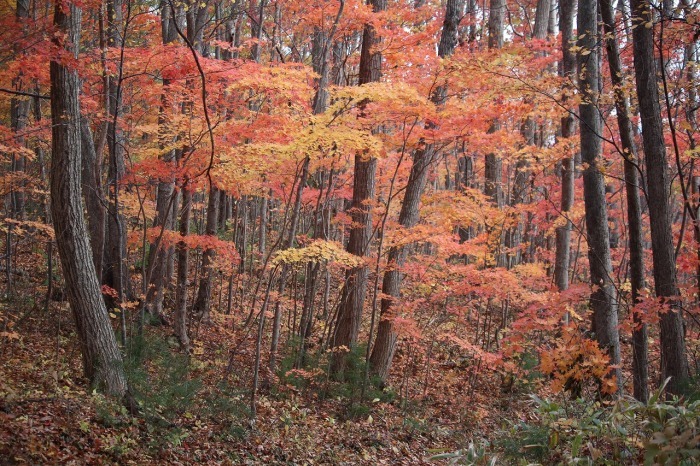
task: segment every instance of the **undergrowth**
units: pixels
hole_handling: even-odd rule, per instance
[[[298,363],[301,358],[293,351],[287,351],[287,356],[281,362],[278,376],[281,386],[290,386],[308,396],[311,392],[321,400],[330,399],[339,399],[344,401],[344,410],[343,415],[348,419],[367,417],[371,411],[373,404],[380,402],[390,403],[395,399],[395,393],[389,388],[383,386],[380,379],[367,370],[366,353],[366,345],[358,345],[347,352],[343,373],[334,377],[330,375],[330,352],[319,352],[305,355],[303,364],[300,368]],[[290,344],[291,348],[296,348],[299,343],[292,340]]]
[[[166,339],[157,336],[147,337],[135,336],[128,341],[124,363],[130,391],[138,406],[139,413],[137,417],[130,416],[125,407],[118,403],[95,393],[98,421],[107,426],[121,427],[142,421],[142,427],[148,435],[147,445],[151,450],[180,446],[185,438],[204,421],[217,423],[223,427],[222,431],[228,438],[243,438],[246,433],[245,423],[249,416],[248,408],[242,401],[244,397],[240,391],[226,386],[219,386],[206,390],[201,379],[195,376],[188,355],[174,352]],[[115,446],[115,452],[119,453],[126,446]]]
[[[517,465],[546,464],[617,465],[632,464],[659,465],[694,465],[700,463],[700,402],[695,391],[689,398],[674,397],[663,399],[663,386],[646,404],[627,397],[606,404],[579,399],[546,400],[531,396],[536,416],[534,420],[514,422],[510,420],[489,440],[471,444],[463,450],[435,455],[432,459],[446,459],[452,464],[479,465],[500,463]]]

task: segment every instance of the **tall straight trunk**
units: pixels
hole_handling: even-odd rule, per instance
[[[535,15],[535,21],[532,36],[537,39],[545,39],[547,36],[549,31],[550,19],[552,0],[538,0],[537,3]]]
[[[688,96],[685,111],[686,120],[690,125],[692,131],[697,133],[697,120],[696,116],[698,108],[698,92],[697,88],[698,78],[697,68],[698,50],[698,41],[693,41],[685,46],[684,55],[686,70],[686,91]],[[698,292],[696,300],[696,303],[700,302],[700,225],[696,221],[693,227],[696,246],[696,255],[697,259],[696,274],[696,284]],[[694,174],[691,183],[692,196],[697,200],[700,193],[700,177]],[[689,0],[683,0],[682,3],[686,17],[692,13],[693,3]],[[692,150],[697,147],[695,139],[691,132],[689,135],[689,148]],[[700,202],[696,202],[690,208],[695,209],[697,219],[700,212]]]
[[[520,249],[523,234],[522,215],[518,209],[513,209],[509,215],[515,220],[515,225],[506,231],[505,245],[509,252],[506,253],[506,267],[510,268],[520,263],[522,256]],[[531,173],[530,163],[526,155],[517,160],[515,167],[515,173],[509,203],[512,207],[526,201]],[[536,9],[535,22],[532,35],[534,39],[543,40],[547,38],[551,6],[551,0],[538,0]],[[534,146],[541,145],[541,140],[537,137],[538,124],[532,116],[527,116],[521,126],[521,132],[525,145]],[[529,226],[532,222],[526,222],[527,226],[525,233],[531,232]],[[532,99],[526,98],[527,103],[532,103]]]
[[[279,279],[277,291],[279,297],[275,304],[269,363],[270,373],[274,373],[276,369],[277,357],[282,318],[282,309],[280,300],[284,294],[290,269],[289,265],[284,264]],[[307,182],[310,159],[307,155],[303,161],[297,187],[290,225],[288,235],[284,244],[284,248],[288,249],[293,247],[296,239],[296,234],[300,219],[303,190]],[[259,316],[262,320],[263,315]]]
[[[550,0],[550,11],[548,29],[548,34],[555,36],[559,33],[558,24],[558,18],[560,6],[556,0]]]
[[[236,218],[240,220],[240,227],[237,225],[240,229],[240,233],[236,235],[236,249],[239,253],[240,259],[238,271],[241,274],[245,272],[245,267],[247,263],[246,246],[246,239],[248,235],[248,205],[250,201],[247,196],[242,196],[240,200],[237,202],[236,213]]]
[[[631,0],[633,20],[636,24],[633,31],[634,64],[640,115],[642,124],[642,137],[647,171],[649,211],[652,243],[654,284],[657,297],[662,298],[670,307],[670,311],[662,313],[660,320],[661,366],[661,374],[664,379],[670,377],[668,388],[669,393],[678,393],[683,383],[689,376],[684,337],[683,322],[678,293],[675,258],[672,240],[671,217],[669,202],[669,191],[670,183],[657,84],[657,64],[654,55],[653,27],[647,27],[648,23],[653,22],[653,13],[649,3],[645,0]]]
[[[621,143],[624,154],[624,174],[626,191],[628,227],[629,260],[631,291],[631,305],[639,303],[640,292],[645,286],[644,274],[643,239],[639,178],[635,164],[639,161],[633,135],[628,101],[624,91],[624,80],[615,30],[614,11],[610,0],[600,0],[601,15],[606,36],[605,43],[612,84],[614,88],[614,97]],[[648,398],[648,367],[647,326],[633,310],[635,326],[633,333],[633,386],[634,398],[645,403]]]
[[[12,171],[18,174],[18,182],[12,182],[9,202],[10,204],[10,214],[12,218],[23,219],[24,217],[26,198],[24,190],[25,182],[23,173],[26,166],[26,159],[24,156],[12,154]],[[25,144],[25,138],[23,133],[27,125],[31,101],[25,97],[15,98],[10,100],[11,126],[17,145],[22,146]],[[29,10],[30,6],[29,0],[17,0],[16,5],[16,19],[20,22],[28,21],[30,14]],[[23,71],[18,74],[13,81],[13,88],[20,92],[29,90],[29,82],[23,75]],[[17,49],[16,53],[23,54],[22,50]]]
[[[153,316],[161,316],[163,312],[164,288],[167,279],[171,279],[167,272],[167,259],[171,248],[163,246],[160,242],[152,241],[149,246],[148,262],[150,273],[143,280],[149,280],[149,287],[146,298],[147,309]],[[154,227],[166,230],[172,230],[174,226],[172,210],[176,208],[175,197],[175,183],[174,176],[166,172],[158,182],[156,202],[156,216],[153,223]],[[161,150],[172,142],[173,138],[169,134],[167,113],[171,106],[168,95],[170,82],[168,79],[163,79],[163,88],[161,96],[161,104],[159,112],[159,143]],[[161,13],[164,23],[162,29],[162,40],[164,45],[175,42],[178,36],[174,22],[178,19],[173,17],[171,8],[168,3],[162,3],[161,8]],[[171,167],[175,162],[175,149],[166,151],[162,154],[161,159],[167,167]]]
[[[337,25],[343,13],[344,7],[344,0],[340,3],[333,27],[328,31],[318,29],[314,31],[312,50],[312,65],[314,72],[318,74],[317,88],[313,101],[313,108],[314,114],[321,114],[327,109],[328,101],[328,88],[330,77],[330,55]],[[313,327],[315,298],[318,277],[321,263],[307,263],[302,311],[299,328],[299,334],[301,341],[296,363],[299,367],[304,363],[307,341]],[[326,180],[325,171],[321,170],[318,175],[319,181],[319,195],[313,219],[313,239],[328,239],[325,226],[324,205],[321,200]],[[326,196],[326,202],[333,183],[333,171],[331,168],[327,181],[328,185]]]
[[[377,159],[363,154],[356,154],[354,166],[353,197],[350,209],[352,225],[346,250],[350,253],[359,256],[366,256],[369,248],[372,232],[372,203],[374,199]],[[341,347],[352,348],[356,345],[360,328],[368,281],[369,268],[364,265],[347,270],[346,274],[336,326],[333,338],[333,347]],[[364,25],[359,71],[359,85],[380,81],[382,72],[382,53],[372,49],[381,42],[373,26],[369,24]],[[334,353],[331,370],[335,375],[341,375],[346,364],[346,352],[339,351]],[[387,0],[370,0],[374,13],[385,11],[387,7]]]
[[[165,266],[163,280],[164,287],[170,290],[174,290],[173,276],[175,273],[175,269],[176,249],[175,245],[170,245],[167,249],[166,253]],[[170,219],[171,228],[175,230],[178,224],[179,210],[177,206],[181,204],[182,196],[181,190],[176,190],[173,195],[174,195],[172,202],[172,207],[170,211],[171,218]],[[179,150],[176,153],[176,160],[179,160]]]
[[[209,6],[210,0],[197,1],[189,0],[185,2],[185,12],[186,36],[196,51],[201,55],[205,55],[204,32],[205,28],[210,19],[209,10]]]
[[[360,156],[356,156],[354,170],[353,198],[350,210],[352,222],[348,244],[346,249],[350,253],[362,257],[367,255],[372,231],[372,221],[371,202],[374,198],[375,190],[376,159],[372,158],[366,161]],[[353,348],[357,343],[361,323],[363,307],[366,296],[369,270],[367,266],[363,265],[346,271],[345,284],[342,291],[341,304],[333,340],[333,347],[340,347]],[[331,371],[336,374],[340,374],[344,370],[346,361],[346,353],[339,351],[334,354]]]
[[[382,293],[380,317],[376,340],[369,361],[372,372],[384,383],[389,375],[398,339],[398,335],[393,322],[392,305],[400,296],[402,278],[401,271],[406,259],[410,246],[391,246],[388,255],[388,267],[384,274],[382,285]],[[413,153],[413,163],[406,187],[399,217],[399,224],[405,228],[411,228],[418,223],[420,214],[419,207],[421,197],[425,188],[429,168],[435,158],[436,150],[432,144],[425,144]],[[448,0],[437,54],[444,59],[452,55],[457,45],[459,24],[464,8],[464,0]],[[437,105],[443,105],[447,95],[447,83],[437,88],[430,99]]]
[[[618,389],[621,389],[620,349],[616,295],[616,291],[612,279],[612,269],[609,237],[608,218],[604,177],[601,171],[602,161],[602,141],[601,137],[602,123],[598,107],[600,70],[599,65],[597,0],[579,0],[578,15],[578,45],[580,49],[578,56],[578,62],[582,100],[579,106],[581,125],[580,133],[581,157],[586,167],[583,172],[585,212],[587,235],[589,249],[588,253],[592,291],[590,301],[593,312],[593,330],[600,348],[609,355],[611,364],[618,366],[613,373],[617,378]]]
[[[331,48],[329,43],[332,38],[329,38],[328,32],[317,28],[314,32],[312,47],[312,65],[314,72],[318,74],[317,85],[317,90],[314,96],[313,109],[315,114],[321,113],[327,108],[328,94],[329,72],[328,61],[329,63],[329,53]]]
[[[252,51],[252,59],[256,62],[260,62],[262,51],[262,47],[260,42],[262,37],[262,28],[264,16],[264,11],[267,4],[267,0],[259,0],[259,5],[255,5],[255,0],[251,2],[251,35],[254,40]]]
[[[174,318],[174,332],[181,346],[185,349],[189,349],[189,339],[187,329],[187,286],[189,270],[189,250],[184,238],[189,234],[192,194],[185,181],[182,190],[182,201],[179,231],[183,240],[178,242],[176,247],[178,263]]]
[[[562,191],[560,207],[562,214],[565,218],[565,224],[556,228],[556,247],[554,273],[555,283],[560,291],[568,289],[569,283],[570,248],[572,224],[568,217],[574,202],[574,178],[575,174],[574,157],[571,155],[562,159],[561,176]],[[571,51],[571,41],[573,37],[573,23],[576,6],[576,0],[560,0],[560,14],[561,46],[563,54],[561,65],[561,75],[571,80],[575,83],[576,79],[576,57]],[[561,132],[562,138],[572,138],[575,133],[575,120],[571,113],[561,119]]]
[[[130,293],[128,270],[125,266],[126,248],[126,221],[119,209],[119,183],[125,172],[124,157],[125,137],[119,126],[119,118],[121,114],[122,100],[122,63],[117,63],[118,70],[116,79],[109,79],[109,106],[107,110],[109,115],[109,122],[107,126],[107,142],[109,157],[108,179],[109,189],[109,197],[103,267],[103,279],[104,283],[116,290],[120,299],[126,298]],[[119,49],[123,46],[123,21],[122,0],[107,0],[107,36],[108,46]]]
[[[26,184],[24,177],[24,173],[26,165],[26,158],[22,155],[12,153],[10,170],[15,176],[11,182],[7,202],[9,206],[8,213],[9,218],[18,219],[23,219],[25,214],[25,197],[24,188]],[[25,142],[24,131],[27,124],[30,105],[30,101],[26,98],[12,98],[10,102],[10,113],[11,127],[17,146],[24,146]],[[6,270],[7,296],[11,296],[13,287],[13,253],[12,249],[13,241],[13,223],[9,223],[6,234],[5,266]],[[29,0],[17,0],[16,7],[16,19],[20,22],[26,21],[29,17]],[[13,81],[13,88],[18,91],[26,91],[27,83],[21,71]],[[22,54],[21,48],[15,46],[15,53]]]
[[[488,153],[485,157],[485,176],[484,193],[492,199],[496,206],[503,207],[502,176],[502,161],[495,153]],[[488,31],[489,35],[488,40],[488,47],[491,49],[499,49],[503,47],[504,36],[503,32],[506,7],[505,0],[490,0],[489,9]],[[489,133],[493,133],[500,130],[501,124],[496,118],[489,129]]]
[[[470,45],[476,41],[478,29],[477,17],[478,13],[478,7],[477,0],[468,0],[467,13],[469,16],[469,24],[467,32],[466,30],[467,41]]]
[[[260,199],[260,224],[258,246],[258,251],[262,258],[264,257],[266,250],[266,245],[268,225],[268,211],[269,195],[263,195]],[[271,195],[271,190],[269,194]]]
[[[104,250],[105,228],[105,221],[106,215],[105,202],[102,189],[100,156],[96,151],[91,130],[87,119],[83,116],[80,123],[82,162],[81,172],[82,190],[86,208],[88,224],[88,230],[92,254],[93,263],[100,282],[101,282],[102,263]]]
[[[213,265],[216,254],[216,250],[210,247],[205,249],[202,255],[201,270],[201,276],[197,296],[193,306],[193,314],[201,314],[203,321],[208,322],[210,318],[211,299],[213,279]],[[221,192],[210,181],[210,185],[207,208],[205,232],[206,236],[216,237],[218,224],[218,200]]]
[[[66,289],[79,336],[85,374],[93,386],[103,389],[109,394],[122,398],[127,392],[127,383],[123,368],[122,359],[102,296],[93,263],[81,198],[81,159],[79,94],[80,86],[77,71],[55,61],[50,62],[52,131],[52,157],[50,177],[51,209],[59,254],[66,284]],[[59,1],[54,10],[54,25],[60,34],[54,36],[54,44],[60,48],[65,48],[77,58],[81,25],[81,10],[72,4],[67,10]]]
[[[321,262],[307,263],[306,270],[305,291],[304,296],[302,314],[300,319],[299,334],[301,340],[296,363],[297,367],[302,366],[305,361],[305,355],[307,347],[307,341],[313,327],[314,317],[315,299],[320,270],[322,265]],[[321,239],[328,240],[330,236],[329,228],[330,216],[326,215],[331,190],[333,186],[334,169],[331,169],[327,176],[325,171],[319,172],[319,183],[320,189],[316,209],[313,220],[313,235],[314,239]],[[325,200],[322,200],[324,187],[326,191],[325,196]]]

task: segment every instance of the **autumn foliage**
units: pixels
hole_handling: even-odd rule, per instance
[[[565,71],[567,56],[584,60],[590,54],[578,30],[569,44],[562,37],[559,11],[569,0],[483,3],[468,0],[426,1],[289,0],[184,1],[96,0],[44,2],[21,0],[0,5],[0,194],[3,198],[0,322],[0,425],[0,452],[18,462],[71,462],[131,461],[264,463],[316,461],[320,464],[418,464],[437,452],[457,450],[504,429],[503,418],[516,424],[534,412],[528,397],[595,400],[605,404],[638,390],[638,338],[644,328],[645,385],[658,390],[670,362],[661,329],[666,316],[682,316],[685,374],[666,386],[676,395],[694,396],[700,338],[698,304],[700,297],[700,178],[697,174],[698,5],[691,0],[655,7],[655,16],[640,23],[624,0],[613,13],[622,84],[615,84],[602,39],[593,52],[600,54],[600,92],[591,97],[579,82],[585,73]],[[80,350],[71,316],[51,215],[52,124],[49,62],[75,70],[79,77],[80,180],[90,242],[101,288],[131,386],[136,414],[128,412],[80,378]],[[658,180],[648,178],[634,71],[633,29],[650,28],[656,49],[664,143],[668,155],[670,230],[677,280],[676,294],[663,297],[655,289],[649,187]],[[602,123],[596,167],[604,182],[610,261],[609,279],[618,323],[620,364],[600,341],[593,301],[607,283],[591,283],[591,266],[598,258],[587,223],[580,135],[561,132],[569,116],[581,128],[581,111],[593,98]],[[357,316],[357,344],[336,345],[345,305],[360,270],[366,270],[367,284]],[[626,191],[632,188],[641,201],[643,287],[636,289],[630,273],[633,256]],[[376,160],[372,197],[356,205],[358,166]],[[54,6],[83,16],[79,36],[71,36],[54,24]],[[636,154],[624,148],[618,125],[621,99],[627,102]],[[389,377],[369,361],[377,340],[389,341]],[[361,255],[347,251],[351,231],[367,227],[372,233]],[[555,285],[561,246],[567,248],[566,288]],[[361,60],[370,60],[376,80],[358,86]],[[566,208],[565,170],[573,159],[571,208]],[[625,159],[642,179],[637,187],[627,184]],[[655,449],[639,441],[628,458]],[[227,441],[239,445],[234,456],[221,453]],[[416,191],[420,201],[414,212],[404,212]],[[501,25],[492,22],[499,7],[507,12]],[[376,37],[366,57],[362,52],[365,38]],[[454,51],[443,55],[444,40],[454,40]],[[686,432],[680,429],[663,441],[676,442]],[[40,431],[26,426],[25,419],[39,419]],[[76,424],[56,427],[46,417]],[[503,48],[489,42],[495,33],[501,36]],[[562,230],[571,232],[567,244],[559,242]],[[77,58],[67,51],[79,39]],[[158,428],[168,432],[167,440],[158,439]],[[77,441],[59,440],[59,430]],[[357,223],[365,212],[372,224]]]

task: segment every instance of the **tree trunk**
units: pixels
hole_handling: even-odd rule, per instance
[[[646,402],[648,398],[648,366],[647,327],[632,307],[639,302],[640,291],[645,287],[643,252],[643,237],[639,179],[636,164],[639,160],[634,142],[629,106],[624,90],[624,83],[618,45],[615,33],[614,11],[610,0],[600,0],[601,15],[606,37],[606,48],[612,84],[614,88],[614,96],[621,143],[624,154],[624,172],[626,191],[628,226],[629,260],[631,291],[631,306],[635,327],[633,331],[633,388],[634,396],[638,401]]]
[[[290,269],[289,264],[283,264],[277,289],[278,295],[278,299],[275,304],[269,363],[270,373],[274,373],[276,369],[278,347],[281,328],[282,310],[280,300],[285,292],[287,279]],[[307,156],[303,161],[299,178],[292,215],[290,222],[290,227],[287,239],[284,245],[284,249],[292,248],[296,239],[296,234],[300,219],[301,208],[303,191],[307,181],[310,158]]]
[[[503,207],[502,178],[502,162],[498,156],[494,153],[490,153],[485,156],[485,176],[484,193],[492,199],[496,206]],[[490,0],[488,27],[489,36],[488,41],[488,47],[491,49],[499,49],[503,47],[503,29],[506,6],[505,0]],[[489,129],[489,133],[493,133],[501,129],[500,122],[495,119]]]
[[[647,0],[632,0],[631,5],[635,25],[633,33],[634,64],[640,115],[642,124],[642,137],[646,162],[648,185],[648,196],[653,258],[653,272],[656,295],[670,305],[670,311],[662,313],[660,322],[661,364],[661,374],[664,379],[671,377],[668,387],[668,392],[678,394],[683,381],[689,377],[684,340],[683,319],[678,299],[678,293],[675,258],[672,240],[670,209],[668,198],[670,184],[657,85],[657,64],[654,58],[654,49],[653,28],[647,27],[647,23],[654,21],[652,10]]]
[[[94,267],[81,201],[81,159],[79,94],[80,88],[77,71],[55,61],[50,62],[52,131],[52,160],[50,178],[51,206],[57,245],[64,275],[68,297],[75,320],[83,358],[85,375],[93,386],[103,389],[109,394],[122,398],[127,392],[127,384],[121,356],[102,296]],[[81,10],[72,4],[68,11],[58,2],[54,14],[54,25],[61,34],[54,36],[54,45],[64,48],[77,57],[81,24]]]
[[[393,322],[392,305],[400,296],[402,278],[401,273],[410,246],[394,246],[389,249],[388,258],[388,265],[383,278],[380,318],[376,340],[370,358],[370,368],[383,384],[389,375],[398,338]],[[419,203],[425,187],[430,166],[435,158],[435,149],[432,144],[425,144],[414,152],[412,167],[406,187],[399,217],[399,224],[408,230],[419,222]],[[463,0],[448,0],[438,52],[439,56],[444,59],[452,55],[457,45],[458,28],[464,6]],[[442,105],[447,95],[447,83],[437,88],[430,99],[437,105]]]
[[[11,180],[7,197],[8,213],[9,218],[23,220],[25,213],[25,201],[26,197],[24,191],[26,183],[24,174],[26,163],[26,157],[13,153],[11,157],[11,165],[10,170],[15,174]],[[25,142],[24,131],[28,121],[30,102],[27,98],[17,98],[13,97],[10,102],[10,122],[13,135],[17,146],[24,146]],[[7,296],[11,298],[13,290],[13,252],[12,248],[14,233],[13,235],[14,224],[9,222],[7,229],[6,236],[5,265],[7,289]],[[18,22],[26,21],[29,17],[29,0],[16,0],[16,18]],[[21,70],[19,74],[13,81],[13,88],[18,91],[25,91],[26,83]],[[22,50],[15,46],[15,53],[21,54]]]
[[[216,249],[209,247],[204,250],[202,255],[201,270],[201,275],[197,297],[193,306],[193,314],[201,314],[202,321],[209,322],[210,318],[211,298],[213,278],[213,264],[216,254]],[[220,191],[211,183],[209,191],[209,197],[207,207],[205,234],[211,237],[216,237],[218,224],[218,202]]]
[[[163,312],[164,286],[170,277],[167,273],[167,257],[171,249],[154,241],[149,244],[148,260],[150,275],[142,278],[149,281],[149,287],[146,298],[147,309],[152,316],[162,317]],[[156,215],[152,227],[171,230],[174,228],[172,210],[176,209],[175,196],[175,182],[174,177],[166,171],[158,182],[156,202]],[[168,127],[168,114],[170,107],[168,94],[170,81],[164,78],[159,115],[159,143],[161,151],[173,142],[173,138]],[[161,15],[165,23],[162,27],[162,40],[164,45],[175,42],[178,36],[173,22],[175,21],[169,3],[164,3],[161,7]],[[169,169],[175,162],[175,149],[163,153],[161,159]]]
[[[189,249],[184,239],[189,233],[192,194],[185,181],[182,190],[182,203],[180,223],[180,234],[184,241],[179,241],[176,248],[178,263],[175,306],[174,317],[174,332],[179,341],[182,348],[188,350],[190,343],[187,330],[187,287],[189,268]]]
[[[312,47],[312,65],[314,72],[318,74],[317,87],[313,102],[313,108],[314,114],[320,114],[326,111],[328,103],[328,87],[330,76],[330,54],[337,25],[343,13],[344,5],[344,0],[339,6],[335,21],[330,31],[315,30]],[[309,263],[306,268],[306,275],[302,313],[300,320],[299,332],[300,340],[299,352],[296,362],[297,367],[303,365],[305,356],[307,341],[313,327],[314,311],[314,301],[319,271],[321,263]],[[325,171],[320,171],[319,176],[319,195],[316,209],[313,220],[313,239],[328,239],[325,229],[325,217],[323,213],[324,207],[321,200],[324,187]],[[333,172],[331,168],[328,179],[328,187],[327,198],[333,183]]]
[[[350,208],[352,223],[347,249],[349,253],[362,257],[367,255],[372,231],[372,220],[371,203],[374,199],[375,189],[375,177],[377,161],[374,157],[364,162],[361,156],[356,156],[355,163],[353,194],[353,200]],[[345,284],[342,292],[341,303],[333,341],[333,347],[344,347],[351,349],[356,345],[360,329],[363,307],[366,295],[369,270],[367,266],[363,265],[346,271]],[[345,367],[346,353],[341,351],[334,354],[331,372],[341,374]]]
[[[572,224],[568,218],[568,214],[573,206],[574,198],[574,179],[575,175],[574,156],[570,155],[562,160],[561,178],[562,184],[562,194],[560,206],[562,214],[565,218],[565,224],[556,228],[556,242],[555,265],[554,269],[555,283],[561,292],[569,288],[570,247]],[[561,46],[563,54],[563,59],[561,65],[561,75],[571,80],[575,83],[576,79],[576,57],[571,51],[571,41],[573,37],[573,22],[576,5],[576,0],[561,0],[560,5]],[[575,120],[571,113],[561,119],[561,132],[562,138],[572,138],[575,133]]]
[[[25,137],[23,133],[27,125],[31,101],[27,98],[12,98],[10,103],[11,123],[11,128],[17,145],[22,146],[25,144]],[[10,199],[10,215],[16,219],[23,219],[26,199],[24,188],[26,183],[23,179],[24,175],[19,175],[16,184],[14,179],[11,186]],[[20,23],[29,20],[29,10],[30,4],[29,0],[17,0],[16,5],[16,18]],[[12,154],[12,171],[19,174],[25,172],[26,161],[25,157]],[[13,88],[18,91],[27,91],[29,86],[21,71],[13,81]],[[16,48],[16,53],[23,54],[22,50]]]
[[[126,251],[126,225],[125,220],[119,209],[119,183],[125,172],[124,155],[125,138],[118,121],[122,105],[122,69],[123,63],[117,63],[118,70],[116,79],[109,81],[109,121],[107,127],[107,143],[109,155],[108,183],[109,187],[109,198],[103,267],[103,279],[104,283],[116,290],[120,300],[129,297],[130,291],[128,269],[125,265]],[[122,0],[107,0],[107,38],[109,47],[122,48],[123,23]]]
[[[580,135],[582,160],[586,167],[583,172],[585,211],[591,284],[592,288],[590,303],[593,310],[593,330],[600,348],[609,355],[611,364],[619,366],[612,373],[617,377],[618,391],[622,388],[621,384],[620,353],[616,293],[612,279],[612,270],[604,176],[601,171],[602,157],[601,151],[602,141],[601,136],[602,124],[598,106],[599,80],[600,76],[599,63],[597,9],[597,0],[579,0],[578,17],[579,51],[578,62],[582,100],[579,106],[581,124]]]
[[[550,15],[552,0],[538,0],[537,2],[534,27],[532,36],[537,39],[545,39],[549,31]]]
[[[268,223],[267,225],[268,215],[268,211],[269,195],[262,195],[260,199],[260,225],[258,247],[258,251],[261,257],[264,257],[266,250],[266,246]],[[272,192],[268,194],[271,196]]]
[[[354,167],[353,198],[350,210],[352,223],[347,249],[349,253],[360,256],[367,256],[372,233],[372,204],[375,192],[375,177],[377,162],[376,158],[368,158],[363,154],[356,154]],[[364,265],[349,270],[346,274],[332,347],[341,347],[352,348],[356,345],[360,328],[363,308],[366,295],[369,269]],[[359,71],[359,85],[380,81],[382,72],[382,53],[372,50],[380,41],[372,24],[364,25]],[[337,376],[343,373],[346,363],[346,352],[340,351],[334,353],[330,371]],[[370,0],[375,13],[387,10],[387,0]]]
[[[92,134],[87,119],[83,116],[80,123],[81,137],[82,167],[82,189],[87,213],[88,227],[93,262],[97,275],[98,281],[101,282],[102,263],[104,250],[105,228],[105,219],[106,213],[104,196],[102,191],[100,154],[96,152]]]

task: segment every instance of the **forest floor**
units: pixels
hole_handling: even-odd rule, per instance
[[[178,353],[164,328],[147,327],[147,335],[158,347],[151,354],[160,363],[148,363],[146,370],[133,376],[143,402],[141,415],[131,416],[121,406],[88,389],[82,377],[81,359],[68,305],[54,302],[49,312],[34,310],[0,340],[0,464],[261,464],[310,465],[441,464],[429,457],[465,447],[471,441],[478,442],[504,426],[505,420],[526,420],[528,396],[501,392],[498,378],[486,372],[474,378],[474,373],[446,360],[447,355],[433,355],[434,361],[417,365],[418,358],[399,352],[388,390],[375,397],[359,401],[357,390],[323,390],[323,383],[302,385],[276,380],[269,389],[262,389],[256,401],[256,418],[251,421],[250,398],[254,345],[243,345],[233,360],[227,383],[221,383],[229,363],[232,335],[221,322],[197,329],[194,349],[183,372],[174,368],[185,358],[171,359],[167,354]],[[298,375],[313,381],[313,376],[303,372]]]

